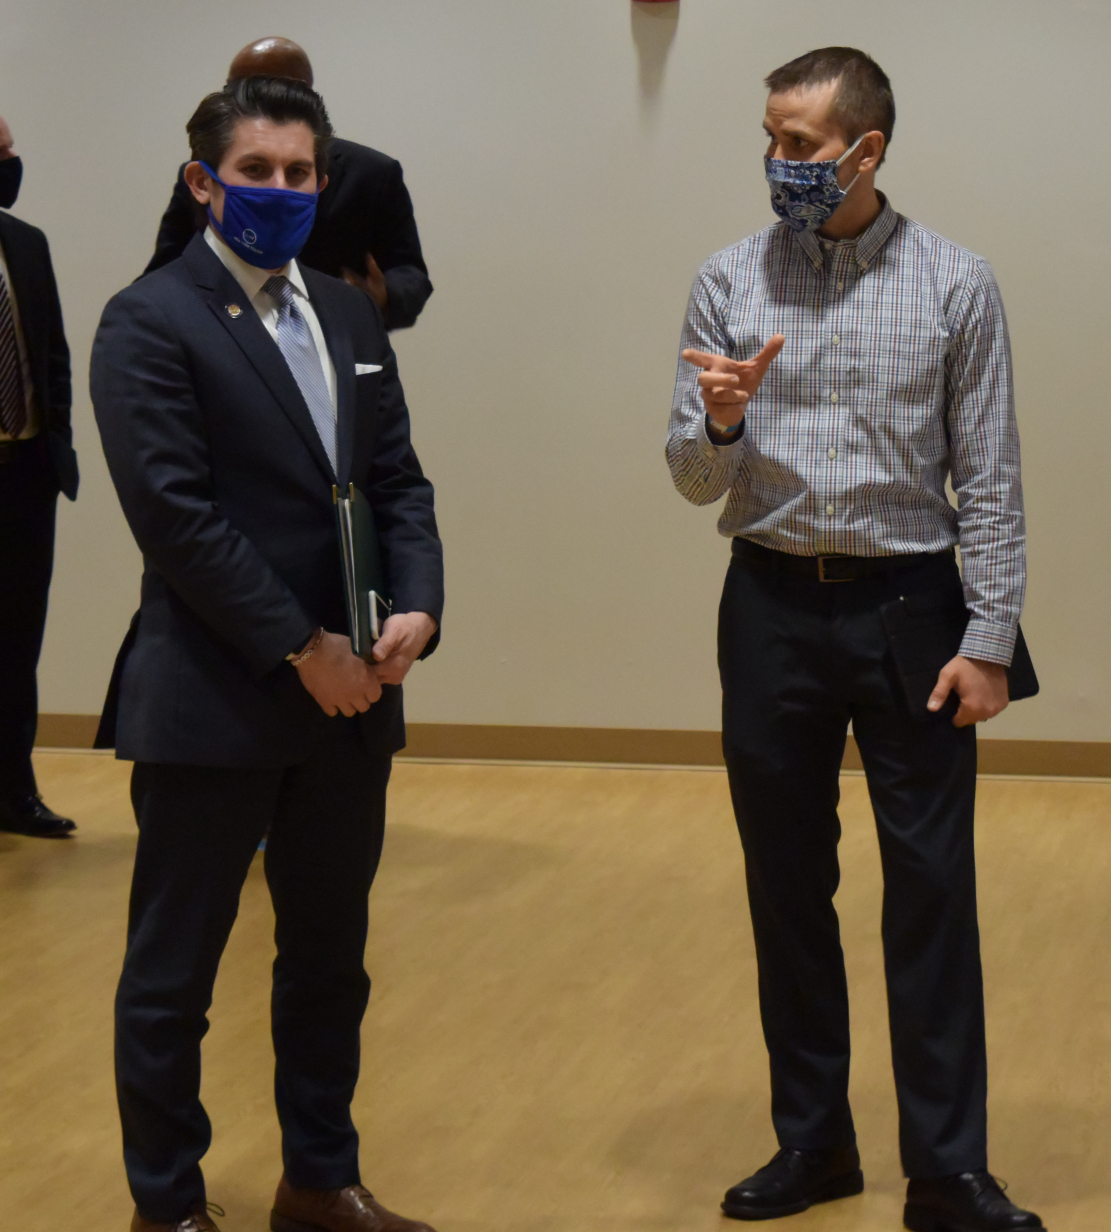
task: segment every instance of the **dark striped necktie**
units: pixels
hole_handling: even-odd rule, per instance
[[[26,428],[28,420],[21,361],[15,330],[13,308],[3,270],[0,268],[0,429],[10,438],[18,438]]]

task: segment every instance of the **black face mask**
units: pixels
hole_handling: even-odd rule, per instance
[[[9,209],[15,204],[18,195],[22,177],[22,163],[20,157],[15,157],[0,160],[0,208]]]

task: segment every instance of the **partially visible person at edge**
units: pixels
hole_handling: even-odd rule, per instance
[[[708,259],[694,282],[683,337],[666,455],[677,490],[698,506],[728,497],[718,528],[733,544],[718,620],[724,752],[745,861],[779,1153],[724,1195],[725,1215],[750,1220],[777,1217],[862,1191],[863,1181],[848,1093],[850,1049],[846,975],[833,899],[838,885],[838,774],[851,720],[877,822],[885,883],[883,934],[902,1163],[908,1179],[904,1225],[919,1232],[995,1232],[1042,1227],[1039,1217],[1012,1204],[987,1169],[985,1028],[974,872],[975,726],[1008,705],[1007,678],[1025,586],[1024,523],[1008,337],[1000,295],[988,263],[898,214],[874,184],[895,124],[890,80],[872,59],[855,49],[831,47],[804,54],[768,76],[766,173],[779,222]],[[938,669],[933,696],[914,714],[895,670],[880,608],[912,595],[917,608],[971,610],[958,654]],[[958,495],[955,509],[945,497],[947,477]],[[964,583],[953,553],[960,544]]]
[[[4,658],[0,691],[0,830],[37,837],[65,837],[77,829],[74,822],[53,812],[40,797],[32,763],[38,716],[37,667],[44,633],[53,560],[58,491],[74,501],[78,488],[77,459],[72,445],[70,359],[48,243],[42,231],[5,212],[0,212],[0,641]],[[0,117],[0,210],[7,211],[16,203],[23,172],[8,125]]]
[[[300,263],[365,289],[381,310],[388,330],[412,327],[433,291],[423,257],[411,199],[398,161],[374,149],[335,137],[330,149],[328,185],[319,196],[316,220],[299,258]],[[313,70],[305,50],[288,39],[267,36],[243,48],[232,61],[228,75],[230,81],[255,75],[289,77],[313,86]],[[199,210],[185,180],[183,164],[159,229],[154,253],[144,272],[148,274],[182,255],[191,238],[206,225],[203,210]]]
[[[250,77],[204,99],[187,125],[193,158],[184,177],[210,223],[180,258],[115,295],[103,313],[91,356],[91,393],[109,470],[144,561],[140,609],[117,660],[98,743],[133,763],[131,793],[139,828],[124,962],[116,1002],[116,1076],[127,1176],[135,1204],[132,1232],[213,1232],[201,1166],[212,1132],[200,1099],[201,1049],[216,974],[249,866],[266,833],[265,870],[276,916],[272,1009],[275,1091],[284,1166],[270,1217],[273,1232],[423,1232],[427,1227],[389,1212],[363,1187],[350,1106],[360,1068],[360,1028],[371,984],[364,969],[368,895],[381,852],[392,754],[405,744],[400,685],[414,661],[435,649],[443,601],[442,555],[430,486],[413,451],[403,390],[381,316],[364,293],[298,263],[325,177],[331,129],[321,97],[295,79]],[[332,485],[360,488],[374,510],[393,608],[369,663],[351,653],[335,523]]]

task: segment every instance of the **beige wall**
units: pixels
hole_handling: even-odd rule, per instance
[[[762,73],[809,47],[844,42],[871,50],[892,76],[900,113],[894,144],[880,181],[898,209],[991,259],[1004,292],[1014,338],[1030,529],[1030,590],[1025,625],[1045,691],[1005,714],[985,734],[1033,739],[1111,740],[1107,548],[1111,248],[1106,65],[1111,9],[1106,0],[935,0],[929,2],[682,0],[677,24],[627,0],[349,0],[311,3],[0,0],[0,104],[28,165],[18,214],[44,227],[52,241],[77,375],[75,426],[84,479],[79,503],[62,507],[55,587],[41,675],[43,711],[97,711],[115,650],[137,598],[138,562],[102,464],[85,387],[89,344],[102,303],[143,267],[184,145],[183,121],[241,44],[264,33],[288,33],[309,49],[338,131],[400,157],[414,198],[436,293],[415,330],[395,336],[424,464],[436,483],[449,572],[444,648],[411,678],[410,717],[424,722],[711,728],[718,722],[712,631],[727,548],[713,530],[717,510],[694,510],[673,493],[662,453],[680,322],[691,278],[702,258],[770,221],[761,163]]]

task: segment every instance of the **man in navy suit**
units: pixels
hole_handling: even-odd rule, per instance
[[[362,1187],[350,1105],[359,1070],[359,1032],[370,986],[363,965],[369,891],[380,853],[391,755],[405,743],[399,685],[413,662],[434,649],[442,607],[442,557],[429,485],[412,449],[403,393],[380,313],[363,292],[296,262],[325,176],[330,128],[321,98],[297,81],[252,76],[204,99],[188,126],[193,158],[185,173],[191,192],[208,210],[209,225],[178,260],[120,292],[106,307],[93,349],[90,387],[107,460],[126,517],[144,556],[141,607],[119,657],[103,725],[122,759],[133,759],[132,797],[139,825],[126,954],[115,1009],[117,1084],[128,1178],[136,1204],[132,1232],[211,1231],[200,1164],[212,1132],[200,1099],[200,1048],[216,972],[252,857],[266,833],[265,870],[277,917],[272,1022],[284,1166],[270,1222],[275,1232],[426,1232],[423,1226],[388,1212]],[[394,607],[370,665],[350,651],[334,516],[333,485],[358,485],[373,508]]]
[[[355,142],[334,138],[330,144],[328,185],[321,193],[313,229],[299,256],[299,263],[343,279],[366,290],[382,310],[387,330],[412,327],[433,291],[423,255],[411,198],[404,181],[401,164],[387,154]],[[228,70],[229,81],[256,75],[290,77],[313,87],[313,71],[308,56],[298,44],[282,37],[264,37],[238,51]],[[204,228],[205,218],[187,184],[182,166],[158,231],[155,250],[144,272],[148,274],[180,256],[197,230]]]

